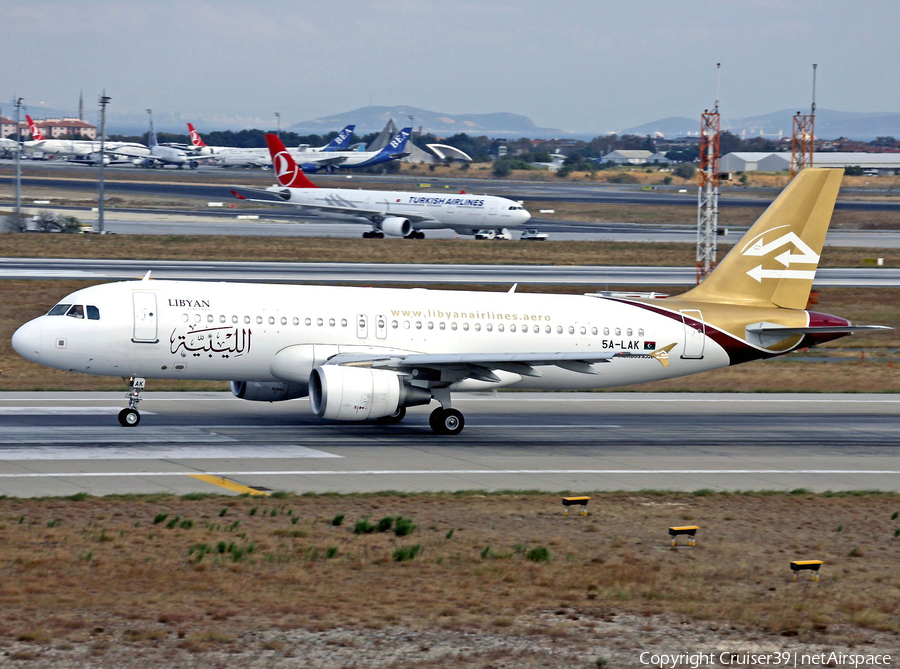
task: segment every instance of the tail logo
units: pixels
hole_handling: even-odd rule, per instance
[[[391,148],[396,148],[407,138],[409,134],[408,132],[404,132],[397,135],[394,139],[390,144]]]
[[[285,150],[283,150],[273,156],[273,166],[277,178],[282,185],[292,183],[298,174],[299,168],[293,160],[289,153]]]
[[[759,257],[768,256],[779,249],[789,245],[793,247],[774,257],[785,269],[764,269],[761,264],[747,271],[748,275],[760,282],[764,279],[802,279],[809,280],[815,278],[815,270],[801,270],[789,269],[791,265],[798,264],[817,265],[820,257],[798,236],[792,231],[787,232],[776,239],[767,243],[762,240],[765,234],[773,231],[768,230],[748,242],[741,251],[741,255],[749,257]],[[777,230],[789,226],[778,226],[772,230]],[[800,253],[792,253],[793,249]]]
[[[194,129],[190,129],[190,135],[191,143],[195,146],[199,146],[201,143],[201,139],[198,132]]]

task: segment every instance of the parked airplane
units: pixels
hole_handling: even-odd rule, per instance
[[[530,214],[517,202],[496,196],[452,195],[416,192],[354,190],[333,188],[319,188],[309,180],[276,135],[267,134],[266,138],[279,185],[264,189],[236,187],[231,190],[238,199],[297,206],[316,213],[373,224],[373,229],[362,234],[366,238],[380,238],[386,235],[418,239],[425,238],[423,230],[449,228],[463,234],[474,234],[481,230],[501,230],[522,225],[530,219]]]
[[[136,426],[141,419],[136,409],[147,378],[231,380],[232,394],[245,400],[278,401],[308,396],[313,413],[325,419],[401,421],[408,407],[440,402],[429,418],[433,431],[440,434],[458,434],[464,427],[464,416],[450,405],[455,391],[505,388],[568,390],[603,388],[682,376],[783,354],[878,326],[855,326],[843,318],[805,310],[843,171],[807,168],[787,187],[704,282],[676,298],[628,297],[605,294],[570,295],[287,285],[148,280],[112,283],[81,289],[65,297],[45,315],[22,325],[12,336],[12,346],[22,356],[41,365],[77,372],[131,378],[128,406],[118,414],[122,426]]]
[[[38,152],[51,155],[68,156],[72,161],[87,164],[99,163],[101,154],[101,142],[97,140],[75,140],[47,139],[39,127],[30,116],[26,114],[26,120],[33,139],[22,143],[26,151],[33,153]],[[128,142],[105,142],[105,147],[108,153],[122,148],[136,154],[149,155],[150,149],[138,143]],[[108,164],[115,161],[108,156],[105,161]]]
[[[142,154],[125,149],[116,149],[108,150],[108,153],[120,156],[132,157],[135,165],[151,168],[174,165],[181,169],[187,164],[191,169],[196,169],[202,161],[207,161],[213,156],[195,156],[181,149],[159,144],[157,138],[151,115],[150,119],[149,142],[149,154]]]
[[[333,164],[346,161],[346,154],[351,153],[347,149],[356,126],[351,124],[346,126],[330,142],[320,147],[312,147],[302,144],[290,151],[296,160],[304,160],[310,162],[321,162],[327,164]],[[233,150],[224,152],[219,162],[221,166],[232,166],[271,167],[271,158],[267,148],[237,148]],[[192,142],[195,131],[192,130]],[[197,139],[202,142],[198,134]]]

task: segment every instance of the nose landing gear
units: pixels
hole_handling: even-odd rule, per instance
[[[129,400],[129,404],[128,408],[122,409],[118,415],[118,421],[124,427],[134,427],[138,425],[140,421],[140,415],[135,406],[141,401],[140,393],[144,390],[145,384],[145,379],[141,377],[133,377],[131,380],[132,387],[127,396]]]

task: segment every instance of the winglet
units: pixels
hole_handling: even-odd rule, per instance
[[[266,134],[265,137],[272,160],[273,167],[278,183],[282,186],[289,188],[317,188],[317,186],[308,179],[277,135],[273,134]]]
[[[663,367],[669,367],[669,351],[675,347],[677,343],[672,343],[662,348],[652,351],[649,355],[661,363]]]
[[[517,287],[517,283],[514,283],[510,289],[509,289],[508,293],[511,294],[515,293]]]
[[[150,281],[151,279],[151,274],[152,270],[148,270],[148,272],[143,276],[142,281]]]

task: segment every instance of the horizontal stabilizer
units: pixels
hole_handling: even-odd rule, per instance
[[[794,335],[817,334],[851,334],[855,332],[869,330],[889,330],[894,329],[887,326],[873,325],[821,326],[823,327],[784,327],[772,325],[773,326],[747,326],[747,332],[759,334],[774,335],[782,334],[786,336]]]
[[[235,186],[230,189],[231,194],[238,199],[259,202],[263,202],[277,204],[288,204],[290,199],[290,193],[287,191],[274,191]]]

